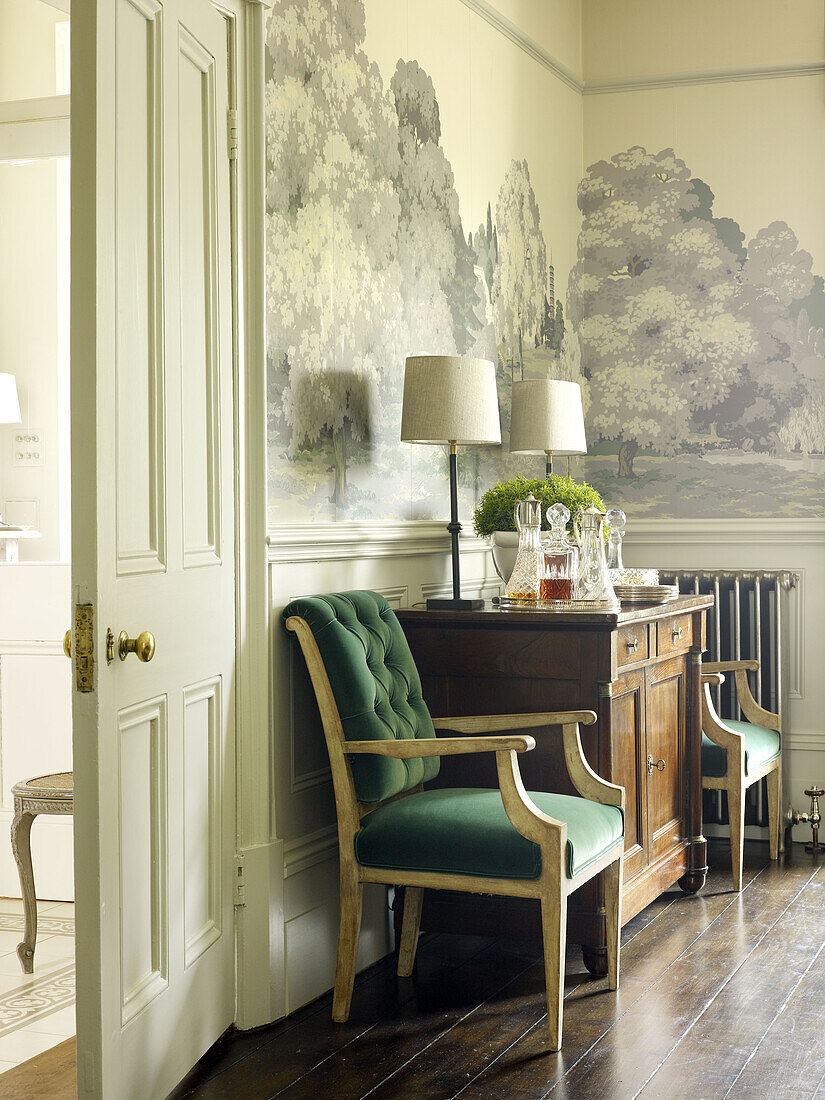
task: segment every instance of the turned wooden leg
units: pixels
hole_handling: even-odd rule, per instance
[[[24,938],[17,948],[17,954],[25,974],[33,974],[34,955],[37,931],[37,910],[30,842],[30,830],[36,814],[22,811],[17,804],[11,827],[11,841],[12,851],[18,868],[24,911]]]
[[[742,873],[744,840],[745,803],[746,789],[743,783],[739,788],[735,784],[728,787],[728,804],[730,828],[730,837],[733,883],[735,891],[741,891],[743,878]]]
[[[541,908],[548,1024],[549,1048],[553,1051],[560,1051],[562,1043],[562,1034],[565,958],[566,930],[566,897],[562,889],[558,895],[541,898]]]
[[[418,941],[421,915],[424,893],[424,888],[406,887],[404,897],[403,921],[400,941],[397,974],[402,977],[407,977],[412,974]]]
[[[355,874],[350,873],[342,866],[341,875],[339,938],[333,1001],[332,1017],[335,1022],[345,1022],[349,1015],[356,968],[356,960],[362,913],[362,899],[363,889]]]
[[[780,813],[781,791],[781,768],[777,767],[774,771],[768,773],[766,777],[768,804],[769,828],[769,852],[771,860],[777,860],[779,855],[781,827]]]
[[[611,990],[618,990],[621,931],[622,867],[622,860],[618,859],[603,872],[606,916],[607,963],[608,967],[608,983]]]

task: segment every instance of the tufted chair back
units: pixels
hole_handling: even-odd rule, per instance
[[[379,740],[436,736],[422,693],[419,676],[400,624],[384,597],[372,591],[353,591],[320,596],[302,597],[292,601],[283,611],[282,622],[294,615],[305,620],[316,641],[328,677],[347,740]],[[439,758],[401,760],[360,754],[353,756],[351,767],[358,801],[365,803],[380,802],[409,790],[438,774]]]

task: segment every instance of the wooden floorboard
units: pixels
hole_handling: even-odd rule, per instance
[[[447,936],[423,937],[413,979],[398,979],[388,958],[358,978],[350,1021],[342,1026],[331,1023],[329,996],[269,1029],[227,1035],[195,1069],[174,1097],[312,1100],[419,1100],[538,1100],[678,1097],[683,1100],[788,1096],[789,1100],[825,1100],[825,1051],[822,1006],[825,1001],[825,872],[796,844],[779,864],[768,861],[766,846],[753,843],[746,850],[745,888],[740,896],[732,891],[726,846],[714,847],[709,881],[701,895],[684,896],[677,890],[662,896],[624,927],[620,991],[614,993],[585,973],[578,952],[569,952],[562,1053],[546,1052],[543,971],[539,955],[523,944]]]
[[[50,1049],[16,1066],[0,1075],[0,1100],[76,1100],[76,1042],[73,1036]]]

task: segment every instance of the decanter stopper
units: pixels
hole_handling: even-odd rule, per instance
[[[612,570],[623,570],[622,545],[626,523],[626,515],[621,509],[615,508],[607,511],[605,521],[610,528],[608,546],[607,569]]]
[[[558,501],[548,508],[546,514],[550,527],[550,532],[546,542],[555,546],[567,546],[568,542],[566,531],[567,525],[570,519],[570,512],[568,508]]]

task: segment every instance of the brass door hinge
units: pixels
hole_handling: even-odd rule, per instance
[[[94,688],[94,624],[93,605],[89,604],[84,605],[78,604],[75,608],[74,640],[73,651],[75,666],[76,686],[77,692],[92,692]]]

